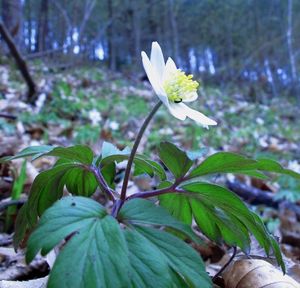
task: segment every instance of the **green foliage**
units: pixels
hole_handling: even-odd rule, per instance
[[[1,159],[6,161],[24,157],[54,157],[58,158],[54,166],[38,175],[32,185],[28,201],[22,208],[17,218],[14,243],[17,247],[28,229],[31,230],[38,225],[37,229],[33,232],[28,243],[27,261],[31,261],[40,250],[44,256],[64,238],[68,238],[67,243],[57,259],[49,280],[49,287],[57,287],[59,282],[63,287],[87,287],[91,286],[116,287],[124,285],[128,287],[172,287],[176,285],[180,287],[210,287],[210,282],[201,260],[193,249],[182,241],[187,238],[199,242],[191,228],[193,218],[201,231],[208,237],[218,243],[224,242],[231,246],[238,246],[247,254],[250,248],[250,234],[254,236],[269,256],[272,251],[284,271],[284,266],[278,244],[268,232],[260,218],[254,213],[233,193],[226,188],[199,180],[199,178],[218,173],[231,173],[244,174],[266,179],[268,172],[283,174],[299,179],[299,174],[283,167],[273,160],[263,159],[253,160],[237,154],[225,152],[216,153],[208,157],[198,165],[193,166],[198,157],[203,155],[203,150],[196,152],[185,152],[169,142],[160,143],[159,156],[173,176],[173,182],[167,180],[166,173],[161,165],[143,155],[136,154],[134,158],[135,175],[146,173],[152,177],[157,176],[161,182],[158,190],[134,194],[123,203],[120,211],[114,212],[117,207],[116,191],[112,191],[114,204],[111,217],[100,204],[88,199],[94,192],[98,186],[103,193],[108,189],[113,189],[117,162],[128,160],[130,153],[128,147],[122,150],[104,141],[101,155],[95,156],[89,147],[80,145],[65,147],[39,146],[26,148],[14,156]],[[160,207],[149,201],[134,197],[152,197],[158,195]],[[71,194],[85,197],[68,197],[56,202],[63,194],[64,186]],[[156,271],[165,271],[158,275]]]
[[[249,233],[252,233],[268,254],[271,248],[275,251],[277,249],[272,245],[278,245],[273,243],[272,237],[267,231],[257,215],[251,212],[237,196],[225,188],[212,184],[201,182],[194,182],[180,187],[186,192],[181,194],[168,194],[159,196],[160,205],[168,209],[173,216],[187,224],[191,224],[192,217],[194,218],[201,231],[209,238],[219,243],[223,240],[228,244],[232,246],[239,246],[247,254],[250,248],[250,242]],[[284,265],[280,256],[277,260],[284,270]]]
[[[192,165],[193,163],[186,153],[178,148],[173,144],[168,142],[163,142],[160,146],[159,154],[160,158],[170,171],[171,171],[175,178],[179,178],[185,175]]]
[[[162,180],[166,180],[166,175],[163,167],[159,164],[149,159],[145,155],[136,154],[134,158],[135,170],[135,176],[145,173],[152,177],[156,175]],[[101,166],[104,167],[112,163],[116,162],[120,162],[128,159],[130,155],[130,151],[126,148],[121,151],[113,145],[109,143],[104,142],[102,149],[102,153]]]
[[[18,175],[17,171],[15,171],[14,180],[11,196],[10,196],[12,200],[17,200],[20,198],[22,191],[23,193],[23,188],[26,181],[26,160],[24,160],[22,164],[21,169],[19,175]],[[16,214],[17,210],[15,206],[9,206],[6,211],[5,228],[6,231],[8,231],[12,225],[13,223],[12,219]]]
[[[83,144],[90,143],[96,143],[99,138],[100,133],[101,129],[100,127],[89,125],[91,124],[86,124],[86,125],[75,127],[74,132],[74,139],[75,143]]]
[[[182,229],[183,225],[177,222],[171,216],[167,216],[168,219],[160,218],[163,222],[159,222],[156,213],[166,216],[166,212],[144,200],[129,202],[121,215],[125,228],[121,229],[116,219],[107,214],[104,208],[95,201],[81,197],[66,197],[56,203],[44,213],[38,226],[29,239],[26,258],[29,263],[39,251],[44,255],[51,251],[56,245],[68,236],[70,237],[56,261],[50,275],[48,287],[134,287],[174,287],[174,283],[181,283],[181,287],[211,287],[211,282],[205,271],[204,265],[201,259],[193,249],[181,240],[166,232],[144,225],[151,224],[162,226],[168,226],[170,221],[170,225],[184,232],[189,227]],[[146,214],[141,216],[140,210]]]
[[[42,145],[44,146],[34,146],[28,147],[22,150],[15,155],[13,156],[9,156],[1,158],[0,161],[3,162],[21,158],[30,157],[32,157],[33,160],[51,151],[55,147],[47,145]]]
[[[18,245],[24,236],[25,230],[27,228],[33,228],[36,224],[39,216],[58,199],[62,197],[64,186],[66,186],[69,191],[75,195],[89,196],[94,193],[97,187],[97,183],[94,174],[91,173],[88,168],[93,162],[93,152],[86,146],[77,145],[72,147],[60,147],[42,146],[30,147],[23,150],[14,157],[5,157],[6,160],[30,156],[35,159],[42,156],[52,156],[60,158],[56,163],[53,168],[40,173],[33,182],[27,204],[22,207],[22,212],[18,214],[16,224],[15,245]],[[26,228],[20,227],[25,225]],[[25,219],[20,219],[21,217]]]

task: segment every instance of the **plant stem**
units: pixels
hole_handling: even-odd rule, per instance
[[[127,198],[125,199],[128,200],[136,198],[148,198],[157,196],[168,193],[185,193],[185,191],[176,189],[174,186],[174,185],[171,186],[166,188],[154,190],[142,192],[140,192],[133,194]]]
[[[120,200],[123,202],[125,200],[126,196],[127,189],[130,173],[134,158],[135,155],[140,142],[143,135],[149,123],[153,117],[154,115],[162,104],[160,100],[154,107],[146,119],[141,127],[139,132],[136,138],[128,160],[127,166],[125,172],[125,174],[122,187]]]
[[[101,169],[95,166],[96,165],[92,165],[88,167],[88,170],[92,172],[96,178],[97,181],[100,187],[101,189],[102,187],[103,192],[106,193],[110,200],[112,200],[114,203],[116,199],[115,200],[114,192],[107,184],[100,170]]]
[[[233,260],[235,257],[237,252],[237,248],[235,247],[233,247],[233,253],[229,260],[225,264],[216,274],[212,279],[213,282],[218,278],[229,265]]]

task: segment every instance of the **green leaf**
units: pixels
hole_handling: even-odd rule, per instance
[[[17,250],[17,249],[24,238],[27,231],[30,227],[28,222],[26,213],[28,208],[27,209],[28,202],[24,204],[19,211],[15,222],[15,232],[13,238],[13,245],[15,250]]]
[[[267,159],[263,159],[253,160],[238,154],[227,152],[218,152],[208,157],[199,165],[192,170],[189,176],[193,178],[210,174],[223,173],[230,173],[243,174],[258,178],[264,179],[268,178],[260,171],[266,172],[270,172],[289,175],[295,178],[300,179],[300,174],[288,169],[283,168],[280,164],[273,160]]]
[[[137,159],[134,159],[135,165],[134,174],[135,176],[146,173],[147,174],[151,176],[156,175],[160,178],[161,181],[164,181],[166,178],[166,174],[164,168],[158,163],[150,159],[148,159],[145,155],[141,155],[139,154],[134,157]]]
[[[187,153],[181,150],[173,144],[169,142],[163,142],[160,144],[159,155],[159,156],[161,160],[177,179],[185,175],[193,164],[192,160],[187,156]]]
[[[257,164],[255,160],[250,159],[238,154],[227,152],[218,152],[206,158],[202,163],[192,170],[189,176],[194,177],[204,176],[205,175],[219,173],[239,173],[244,174],[242,173],[248,170],[256,170]]]
[[[11,195],[11,199],[13,200],[17,200],[20,198],[22,191],[23,193],[23,189],[26,179],[27,175],[26,174],[26,160],[24,160],[21,167],[21,168],[19,176],[16,170],[15,173],[15,177],[12,189]],[[5,231],[9,230],[13,223],[13,219],[16,214],[17,210],[17,206],[10,206],[6,209],[5,224]]]
[[[166,179],[166,175],[164,170],[162,166],[155,162],[142,155],[136,154],[133,161],[137,170],[137,174],[144,173],[145,173],[152,177],[155,175],[159,176],[161,180],[165,180]],[[101,165],[103,168],[112,163],[116,162],[120,162],[128,159],[130,155],[128,154],[119,154],[117,155],[111,155],[101,160]]]
[[[128,250],[125,237],[117,221],[112,217],[107,215],[103,207],[95,201],[81,197],[66,197],[59,201],[45,213],[40,222],[38,229],[33,232],[28,242],[28,247],[26,255],[27,262],[31,262],[40,249],[43,256],[50,251],[66,237],[71,234],[71,240],[69,240],[59,255],[51,272],[48,283],[48,287],[68,287],[72,288],[81,287],[129,287],[129,272],[130,264],[128,256]]]
[[[269,159],[258,159],[257,162],[257,169],[259,170],[276,173],[281,174],[289,175],[290,176],[297,179],[300,179],[300,174],[292,170],[283,168],[280,164],[273,160]]]
[[[69,192],[74,195],[79,195],[89,197],[94,193],[98,185],[97,181],[93,173],[81,167],[74,167],[67,172],[64,179],[66,187]]]
[[[213,286],[205,270],[203,262],[196,251],[183,241],[167,232],[150,227],[126,225],[121,229],[117,221],[108,214],[100,204],[90,199],[81,197],[67,197],[58,201],[44,213],[37,228],[29,238],[26,256],[27,263],[31,261],[40,250],[44,256],[66,237],[70,238],[64,246],[55,262],[49,278],[48,287],[73,288],[98,287],[137,287],[142,288],[189,287],[204,288]],[[152,205],[146,204],[149,211],[156,208]],[[130,212],[126,210],[131,207],[125,207],[126,216]],[[136,203],[145,206],[143,199],[142,202]],[[134,218],[139,218],[136,213],[133,213]],[[160,209],[160,213],[166,214]],[[140,218],[145,219],[145,215]]]
[[[101,169],[101,172],[105,180],[109,187],[113,188],[114,190],[115,186],[114,181],[116,173],[116,166],[114,162],[111,163],[105,166]]]
[[[43,146],[34,146],[26,148],[18,153],[14,156],[5,157],[1,159],[5,161],[13,160],[19,158],[29,157],[32,156],[34,160],[41,157],[51,156],[79,162],[83,164],[91,164],[93,160],[93,153],[91,149],[87,146],[79,145],[68,147],[57,147],[45,145]]]
[[[118,149],[116,146],[111,143],[107,142],[104,141],[102,147],[102,159],[106,158],[110,156],[117,155],[126,155],[130,154],[130,149],[127,147],[122,150]]]
[[[168,233],[163,231],[159,231],[152,228],[144,227],[140,227],[136,230],[142,234],[158,248],[160,252],[164,254],[169,265],[181,280],[185,282],[186,287],[200,287],[198,288],[213,287],[210,279],[205,271],[205,267],[203,262],[194,249],[176,237]]]
[[[215,219],[213,220],[218,226],[223,238],[230,244],[235,243],[239,246],[246,252],[247,252],[249,242],[248,237],[248,231],[253,234],[259,243],[265,250],[268,255],[271,247],[274,251],[277,249],[273,247],[272,237],[268,232],[259,217],[248,209],[244,203],[233,193],[224,187],[207,183],[199,182],[195,182],[182,186],[183,189],[188,192],[188,197],[198,201],[202,204],[206,212],[223,221],[223,224]],[[279,264],[282,261],[277,254],[277,260]],[[221,210],[222,217],[219,215]],[[211,235],[215,237],[219,235]]]
[[[43,154],[43,156],[52,156],[61,158],[72,161],[77,162],[84,164],[91,164],[93,160],[93,153],[91,149],[87,146],[81,145],[74,145],[76,146],[66,147],[57,147],[50,151],[50,152]]]
[[[22,150],[15,155],[14,156],[10,156],[4,157],[0,159],[0,163],[3,162],[12,160],[20,158],[31,157],[32,157],[35,159],[39,157],[44,154],[49,152],[55,148],[54,146],[44,145],[40,146],[34,146],[28,147]]]
[[[229,245],[241,247],[245,252],[248,252],[250,244],[248,232],[242,223],[235,217],[229,214],[224,213],[218,205],[214,208],[209,201],[203,202],[203,199],[199,199],[196,195],[171,193],[159,196],[160,205],[166,208],[171,214],[173,216],[187,224],[191,224],[193,216],[201,231],[208,237],[218,243],[220,243],[222,239]]]
[[[164,254],[144,236],[140,233],[135,230],[126,229],[124,233],[126,238],[127,243],[129,252],[129,260],[131,264],[132,268],[131,277],[131,287],[148,288],[159,288],[172,287],[172,277],[171,270],[167,262],[164,257]]]
[[[152,202],[144,199],[137,198],[126,202],[123,206],[118,215],[118,219],[125,223],[129,223],[133,225],[158,225],[167,227],[172,228],[181,232],[196,242],[199,241],[196,237],[190,226],[184,224],[177,220],[173,217],[164,209],[156,205]]]
[[[189,200],[190,199],[185,196],[181,195],[181,194],[170,193],[168,194],[164,194],[159,196],[159,201],[161,206],[165,207],[175,218],[189,225],[193,224],[192,223],[192,212]]]
[[[35,179],[32,185],[27,203],[28,203],[26,211],[27,218],[30,228],[34,226],[39,216],[41,216],[45,210],[49,207],[57,200],[62,197],[64,185],[67,185],[69,192],[79,195],[89,196],[96,190],[94,175],[87,171],[79,164],[71,162],[59,160],[60,165],[56,165],[51,169],[41,172]]]
[[[64,177],[68,171],[74,167],[73,163],[68,162],[54,167],[51,169],[42,172],[35,178],[31,188],[27,204],[27,208],[26,212],[27,218],[31,227],[35,225],[39,216],[58,199],[62,197],[63,192],[63,188],[65,184]]]

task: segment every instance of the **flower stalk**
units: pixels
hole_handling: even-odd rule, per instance
[[[155,114],[162,104],[160,100],[154,107],[148,116],[145,120],[139,131],[139,132],[136,138],[132,149],[129,157],[125,172],[125,174],[121,191],[121,193],[120,199],[123,203],[126,198],[126,194],[128,185],[129,178],[131,169],[136,152],[141,140],[144,133],[151,120]]]

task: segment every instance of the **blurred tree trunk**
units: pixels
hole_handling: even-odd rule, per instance
[[[14,38],[14,43],[19,46],[21,45],[22,29],[22,1],[20,0],[2,0],[2,16],[3,22],[10,35]]]
[[[36,99],[36,86],[34,81],[30,73],[26,63],[14,42],[13,38],[12,37],[9,32],[4,25],[0,22],[0,36],[3,38],[6,43],[8,47],[10,52],[14,58],[19,69],[28,87],[27,101],[33,105]]]
[[[288,0],[288,12],[287,18],[288,16],[287,35],[287,41],[289,57],[291,73],[292,85],[292,93],[295,93],[298,100],[298,104],[300,104],[300,92],[297,74],[295,59],[292,42],[293,42],[293,0]]]
[[[38,27],[37,36],[36,47],[36,51],[39,52],[47,50],[48,46],[47,48],[48,30],[48,0],[41,0],[41,2],[39,14]]]
[[[32,6],[31,0],[28,0],[25,7],[26,7],[26,17],[25,15],[28,24],[27,29],[28,32],[25,37],[27,36],[28,42],[27,50],[29,54],[32,50],[32,31]]]
[[[179,47],[178,32],[177,25],[176,14],[177,14],[175,10],[174,0],[168,0],[169,19],[170,19],[171,32],[172,48],[175,61],[175,62],[179,64],[180,59],[179,58]]]
[[[134,3],[132,3],[133,11],[132,19],[134,39],[134,48],[135,58],[135,62],[138,63],[140,62],[141,44],[141,31],[140,14],[138,5],[137,5]]]
[[[113,1],[111,0],[107,0],[108,8],[108,18],[112,20],[107,30],[108,43],[109,61],[109,66],[111,70],[115,71],[116,69],[116,64],[117,56],[116,54],[117,52],[115,44],[115,40],[114,21],[114,12]]]

